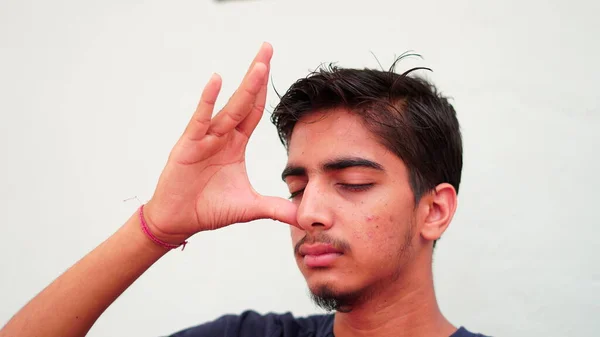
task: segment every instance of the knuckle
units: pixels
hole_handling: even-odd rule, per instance
[[[263,104],[255,104],[254,106],[254,110],[263,112],[265,108],[265,105]]]
[[[252,96],[256,96],[258,93],[260,89],[253,86],[246,86],[244,89],[244,91],[247,95]]]
[[[233,110],[227,112],[227,116],[229,116],[233,121],[238,122],[242,121],[245,116],[245,114],[238,110],[238,111]]]

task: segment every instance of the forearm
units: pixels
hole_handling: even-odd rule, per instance
[[[0,332],[0,337],[53,336],[67,337],[84,336],[98,318],[115,299],[121,294],[143,273],[155,262],[168,251],[150,241],[141,230],[138,215],[133,215],[117,232],[69,269],[33,299],[14,316]]]

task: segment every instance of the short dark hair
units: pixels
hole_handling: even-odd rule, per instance
[[[395,66],[404,56],[400,56],[388,71],[369,69],[357,69],[341,68],[333,64],[321,67],[295,82],[280,99],[271,116],[271,120],[276,127],[281,141],[287,149],[296,122],[304,116],[313,112],[329,109],[344,108],[360,116],[368,129],[378,138],[381,143],[404,162],[409,172],[409,179],[416,204],[423,195],[431,191],[440,183],[449,183],[458,191],[461,178],[462,164],[462,138],[455,110],[446,97],[441,94],[432,83],[423,78],[412,74],[416,70],[429,68],[413,68],[401,74],[395,73]]]

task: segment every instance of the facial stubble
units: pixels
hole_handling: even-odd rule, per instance
[[[335,311],[346,313],[352,311],[352,308],[363,303],[367,302],[385,290],[388,285],[397,281],[402,276],[402,266],[400,265],[394,272],[391,278],[385,278],[356,291],[346,292],[335,291],[331,284],[324,284],[314,291],[309,289],[309,293],[312,300],[317,306],[328,312]],[[408,224],[408,228],[402,239],[403,241],[398,251],[397,256],[398,261],[404,261],[409,260],[411,251],[413,235],[415,223],[412,217]]]

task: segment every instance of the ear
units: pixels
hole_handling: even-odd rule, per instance
[[[428,241],[433,241],[439,239],[448,227],[455,213],[457,205],[457,195],[456,191],[452,185],[445,183],[436,186],[435,190],[422,199],[427,205],[422,205],[426,212],[421,230],[421,236]]]

